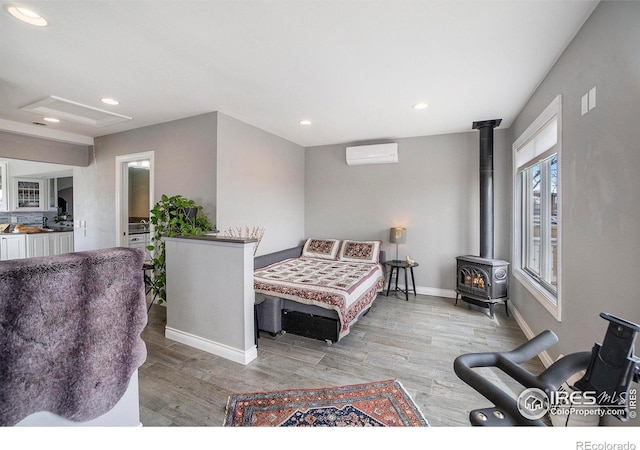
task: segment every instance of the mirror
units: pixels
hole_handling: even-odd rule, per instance
[[[128,184],[129,188],[128,197],[128,212],[130,224],[143,222],[148,223],[150,216],[150,211],[149,207],[150,201],[149,197],[150,175],[150,160],[141,160],[128,163]]]
[[[153,206],[154,187],[153,163],[155,154],[151,151],[132,154],[116,156],[115,160],[116,164],[116,240],[117,246],[128,247],[135,246],[146,247],[148,243],[149,232],[151,227],[149,223],[150,211]]]

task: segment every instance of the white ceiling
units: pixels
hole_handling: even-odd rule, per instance
[[[501,129],[507,127],[599,2],[595,1],[496,1],[482,0],[414,1],[396,0],[376,1],[244,0],[222,1],[45,1],[19,0],[48,19],[50,26],[39,28],[21,23],[0,9],[0,129],[45,134],[64,140],[84,139],[214,111],[218,111],[305,146],[471,131],[472,121],[503,118]],[[42,121],[41,115],[19,109],[51,95],[133,118],[121,123],[101,127],[64,121],[44,127],[31,124]],[[114,107],[100,103],[101,96],[116,97],[122,104]],[[421,100],[430,106],[417,112],[410,107]],[[313,121],[309,126],[298,125],[301,118]]]

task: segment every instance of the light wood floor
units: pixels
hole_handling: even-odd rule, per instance
[[[164,338],[166,307],[154,305],[150,311],[149,322],[142,335],[147,345],[148,359],[139,371],[141,423],[145,426],[222,426],[228,396],[233,393],[336,386],[397,378],[415,401],[431,426],[469,426],[468,415],[471,409],[490,406],[489,402],[460,380],[453,371],[453,361],[459,354],[510,350],[525,342],[526,338],[512,317],[507,317],[503,305],[497,306],[495,319],[488,318],[487,310],[460,302],[455,307],[453,299],[425,296],[410,296],[408,303],[401,294],[386,296],[380,294],[368,314],[355,324],[349,335],[333,345],[289,334],[283,334],[273,337],[263,332],[259,341],[258,358],[245,366]],[[487,370],[487,375],[515,391],[521,390],[500,373]],[[526,367],[535,373],[544,369],[537,359]]]

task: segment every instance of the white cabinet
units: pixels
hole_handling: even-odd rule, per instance
[[[74,250],[73,232],[50,232],[48,233],[43,233],[27,235],[27,257],[48,256],[58,255],[73,252]]]
[[[146,248],[150,243],[150,233],[140,233],[136,234],[130,234],[128,240],[128,247],[140,248],[144,250],[146,255],[144,260],[148,260],[152,259],[150,252]]]
[[[18,210],[35,211],[45,210],[45,191],[46,189],[45,180],[40,179],[14,178],[14,209]]]
[[[30,234],[26,235],[26,251],[27,257],[41,257],[50,255],[50,247],[49,243],[50,235],[49,233],[39,233],[37,234]]]
[[[24,161],[11,161],[0,160],[0,211],[58,211],[58,179],[54,177],[40,177],[40,175],[33,175],[34,168],[26,166]]]
[[[0,237],[0,260],[8,260],[26,258],[26,235],[15,235],[7,234]]]
[[[55,232],[24,234],[5,234],[0,237],[1,250],[0,253],[0,260],[7,260],[34,257],[50,256],[74,252],[74,248],[73,231],[68,232]]]
[[[74,232],[59,232],[57,233],[52,233],[51,237],[55,239],[55,254],[63,254],[70,253],[74,251]]]
[[[48,246],[48,255],[54,255],[58,254],[59,240],[59,238],[55,235],[58,233],[52,233],[45,235],[47,236]]]
[[[58,197],[57,178],[49,178],[47,181],[48,185],[47,190],[47,209],[50,211],[57,211],[58,207]]]

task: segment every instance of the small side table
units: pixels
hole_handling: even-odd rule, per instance
[[[389,295],[394,269],[396,273],[395,291],[400,291],[405,293],[406,300],[408,301],[409,291],[407,268],[410,272],[414,295],[417,295],[415,285],[415,280],[413,270],[413,268],[418,266],[419,264],[415,262],[409,265],[406,261],[396,260],[384,262],[385,265],[390,267],[391,269],[389,276],[387,291],[387,296]],[[398,283],[399,269],[403,269],[404,273],[405,285],[405,289],[403,290],[398,288]]]

